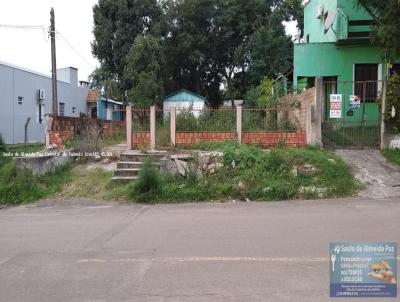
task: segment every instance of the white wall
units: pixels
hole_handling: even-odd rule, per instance
[[[45,142],[45,126],[44,121],[41,125],[38,120],[38,104],[37,95],[39,89],[44,89],[46,94],[45,99],[42,103],[44,104],[44,109],[43,114],[50,114],[52,110],[51,78],[46,76],[15,67],[0,63],[0,132],[7,144],[15,144],[24,142],[24,125],[28,117],[32,118],[28,127],[28,143]],[[86,99],[89,88],[86,86],[78,86],[77,83],[73,84],[58,81],[58,101],[65,103],[65,116],[79,116],[79,112],[86,113]],[[23,104],[19,106],[18,101],[19,96],[23,97]],[[76,108],[75,114],[72,113],[72,107]]]
[[[181,101],[179,102],[168,101],[163,104],[164,115],[169,112],[170,112],[170,109],[175,107],[176,108],[176,112],[178,115],[181,111],[185,110],[187,111],[191,109],[194,115],[194,116],[198,117],[205,106],[204,101],[188,102],[183,102]]]

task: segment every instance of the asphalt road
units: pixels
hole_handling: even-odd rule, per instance
[[[319,301],[333,301],[329,297],[329,241],[400,241],[400,198],[384,200],[353,199],[322,201],[299,201],[264,203],[158,205],[154,206],[104,204],[88,201],[60,202],[56,205],[52,202],[26,207],[0,209],[0,301],[80,301],[244,301]],[[346,301],[367,301],[370,299],[350,299]],[[378,301],[393,301],[397,299],[382,299]]]

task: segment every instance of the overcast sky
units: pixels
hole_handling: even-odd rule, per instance
[[[50,22],[49,11],[54,6],[56,18],[56,29],[72,46],[79,54],[70,48],[67,43],[59,39],[57,41],[57,67],[59,68],[71,66],[79,68],[79,80],[87,80],[88,76],[98,64],[97,60],[92,56],[90,43],[93,39],[92,31],[93,25],[93,17],[92,8],[98,0],[0,0],[0,25],[38,25],[48,28]],[[36,71],[49,74],[51,70],[50,43],[48,36],[47,30],[25,30],[4,28],[0,26],[0,60]],[[289,34],[296,34],[295,24],[291,23],[287,27]]]
[[[91,48],[93,21],[92,7],[98,0],[0,0],[0,25],[38,25],[48,27],[50,24],[50,9],[54,6],[56,19],[56,29],[73,47],[79,54],[79,55],[64,42],[59,39],[56,41],[57,53],[57,68],[72,66],[79,69],[79,80],[87,80],[88,76],[98,63],[91,53]],[[4,28],[0,27],[0,61],[3,61],[44,73],[50,74],[51,68],[50,45],[47,31],[39,30],[20,30]]]

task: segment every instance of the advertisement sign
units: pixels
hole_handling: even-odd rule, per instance
[[[361,98],[359,96],[355,95],[351,95],[350,98],[350,109],[352,110],[360,108],[361,104]]]
[[[342,95],[340,94],[331,94],[330,97],[330,118],[341,118],[342,116]]]
[[[331,243],[329,252],[330,268],[330,297],[354,297],[358,298],[365,297],[397,297],[397,243],[388,243]]]

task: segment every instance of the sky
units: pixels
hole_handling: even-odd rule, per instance
[[[93,38],[92,30],[93,26],[93,17],[92,8],[98,0],[0,0],[0,60],[9,63],[43,73],[47,74],[51,74],[51,46],[48,37],[47,29],[50,24],[50,10],[53,6],[55,10],[56,29],[62,36],[56,40],[57,60],[57,68],[73,66],[79,69],[79,80],[86,80],[98,63],[91,53],[91,42]],[[3,28],[1,25],[25,25],[44,26],[47,30],[27,30]],[[66,43],[61,37],[68,41]],[[72,50],[68,43],[72,46]]]
[[[0,61],[8,63],[50,75],[51,71],[51,48],[47,30],[50,24],[50,10],[53,6],[55,10],[56,30],[62,35],[56,40],[57,60],[57,68],[73,66],[79,69],[79,80],[87,81],[88,77],[99,63],[93,56],[91,52],[91,43],[93,39],[93,14],[92,9],[98,0],[0,0]],[[19,25],[42,26],[47,29],[26,30],[5,28],[1,25]],[[285,23],[288,33],[293,35],[297,33],[295,22]]]

